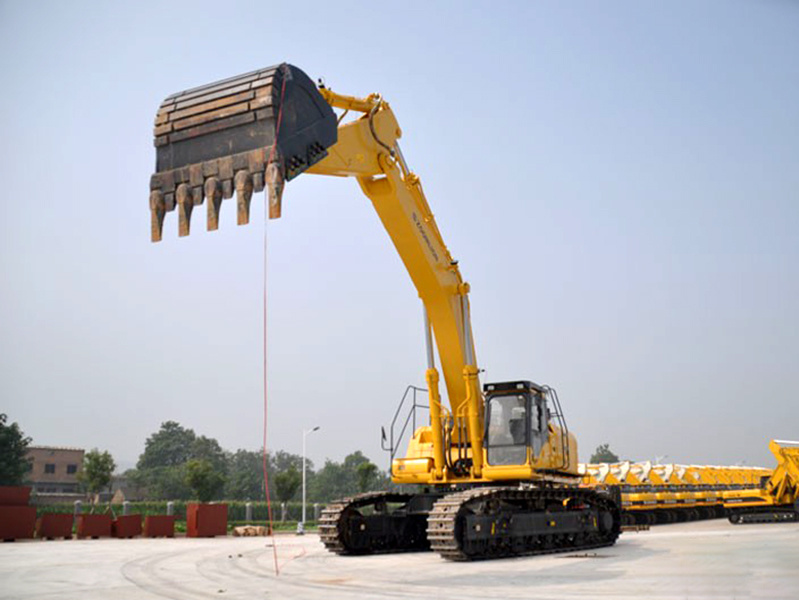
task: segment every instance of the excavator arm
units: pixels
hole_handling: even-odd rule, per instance
[[[567,429],[555,390],[526,380],[490,383],[481,391],[470,318],[469,288],[445,244],[425,196],[419,177],[407,166],[399,146],[401,131],[390,105],[376,93],[364,98],[342,95],[315,84],[298,68],[283,64],[169,96],[161,106],[156,119],[157,166],[150,185],[153,241],[160,241],[166,212],[178,210],[178,235],[189,235],[193,207],[206,203],[208,230],[218,228],[221,202],[236,195],[238,224],[248,223],[252,194],[267,189],[270,218],[281,216],[283,184],[303,173],[355,178],[379,216],[425,307],[430,425],[416,428],[405,457],[392,460],[392,475],[395,482],[425,484],[421,493],[375,492],[333,502],[321,513],[320,536],[327,549],[340,554],[397,551],[430,548],[450,560],[465,560],[606,546],[614,543],[621,529],[617,502],[602,493],[578,488],[576,441]],[[439,377],[444,380],[449,408],[440,400]]]
[[[304,73],[292,65],[282,64],[172,95],[162,103],[155,121],[156,171],[151,180],[152,241],[160,241],[165,213],[177,209],[179,236],[189,235],[193,207],[207,203],[207,230],[218,228],[221,202],[237,193],[237,224],[248,224],[252,194],[268,188],[270,219],[281,216],[283,183],[302,173],[354,177],[372,203],[411,278],[424,305],[428,364],[426,376],[430,397],[434,468],[434,480],[443,478],[445,459],[444,432],[458,422],[466,430],[472,458],[472,478],[481,477],[483,450],[483,402],[472,335],[467,285],[445,244],[425,196],[419,177],[408,168],[398,143],[402,131],[389,104],[375,93],[363,99],[344,95],[314,85]],[[433,349],[433,333],[451,410],[442,407]],[[340,124],[332,108],[360,115],[354,119]]]

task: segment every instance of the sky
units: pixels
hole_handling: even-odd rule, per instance
[[[484,382],[527,379],[556,387],[583,461],[602,442],[629,460],[772,466],[769,439],[799,439],[799,314],[799,5],[790,1],[560,2],[347,2],[31,2],[0,0],[0,174],[5,189],[0,206],[0,406],[37,444],[109,449],[121,467],[131,467],[160,423],[173,419],[231,450],[260,448],[262,435],[264,201],[254,198],[251,225],[235,226],[235,202],[224,203],[219,232],[205,232],[201,210],[190,237],[178,239],[176,213],[168,213],[163,243],[149,243],[148,187],[155,160],[151,125],[160,101],[175,92],[287,60],[346,95],[379,92],[391,103],[403,130],[402,152],[422,181],[445,240],[470,285],[474,338]],[[308,438],[308,456],[318,465],[359,449],[383,467],[379,427],[388,425],[406,385],[423,385],[426,362],[420,301],[373,209],[353,180],[305,175],[286,186],[282,219],[267,224],[268,447],[301,453],[303,429],[322,427]]]

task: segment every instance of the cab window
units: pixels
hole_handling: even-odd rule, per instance
[[[526,464],[527,458],[528,435],[529,433],[528,396],[523,394],[492,396],[488,401],[487,443],[488,463],[494,465]]]

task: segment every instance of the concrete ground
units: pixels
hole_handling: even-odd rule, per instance
[[[588,552],[470,563],[449,563],[431,553],[352,557],[338,557],[325,551],[316,535],[280,535],[275,539],[280,575],[274,573],[274,550],[271,538],[252,538],[29,541],[0,544],[0,598],[107,600],[146,599],[319,599],[426,598],[489,599],[541,598],[564,599],[630,598],[655,600],[691,598],[735,599],[740,598],[799,599],[799,524],[731,525],[725,520],[659,526],[647,532],[624,533],[615,547]]]

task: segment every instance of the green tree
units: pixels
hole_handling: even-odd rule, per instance
[[[189,500],[192,496],[192,489],[186,482],[186,467],[185,463],[181,465],[170,467],[158,467],[137,472],[136,482],[138,486],[146,490],[146,496],[151,499],[174,500]]]
[[[116,467],[115,462],[108,451],[100,452],[96,447],[85,454],[81,471],[78,474],[78,479],[85,487],[90,494],[95,495],[104,489],[110,484],[112,475]]]
[[[281,450],[268,454],[268,474],[283,472],[293,467],[301,473],[302,467],[302,456]],[[313,470],[313,462],[306,458],[306,466],[309,472]]]
[[[342,464],[328,459],[325,462],[324,466],[316,472],[312,482],[308,483],[309,496],[313,501],[320,502],[328,502],[338,498],[345,497],[355,489],[349,490]]]
[[[205,437],[207,436],[198,436],[191,444],[189,450],[189,455],[191,459],[206,460],[218,471],[222,473],[226,473],[228,469],[229,458],[216,439]]]
[[[590,463],[614,463],[619,462],[619,457],[609,449],[609,444],[605,443],[598,446],[590,459]]]
[[[191,459],[185,464],[186,474],[186,483],[191,487],[198,499],[202,502],[207,502],[215,498],[225,485],[225,478],[223,474],[216,470],[210,461],[203,459]]]
[[[358,485],[358,489],[361,493],[366,492],[373,488],[373,484],[376,479],[378,468],[374,463],[368,461],[359,464],[356,468],[356,474]]]
[[[193,445],[197,437],[193,430],[185,428],[175,421],[167,421],[162,423],[159,431],[147,438],[144,451],[137,463],[137,468],[141,471],[158,467],[172,467],[185,464],[192,456]]]
[[[162,499],[187,500],[193,496],[192,488],[187,482],[187,463],[193,459],[208,462],[214,471],[226,480],[230,458],[215,439],[200,435],[174,421],[167,421],[162,423],[159,431],[149,436],[145,444],[145,450],[139,457],[135,479],[140,486],[147,490],[147,497]]]
[[[278,473],[274,476],[275,494],[280,502],[288,502],[295,496],[301,484],[302,477],[300,472],[293,465],[286,470]]]
[[[362,464],[370,463],[369,459],[359,450],[346,456],[342,464],[327,459],[322,468],[314,474],[308,485],[309,489],[309,498],[315,502],[326,502],[351,495],[358,492],[361,488],[359,484],[359,469]],[[365,481],[374,489],[387,487],[386,476],[375,467],[375,471],[368,467],[362,467],[364,475],[369,475]]]
[[[121,476],[123,480],[126,480],[126,484],[127,490],[130,490],[132,496],[129,500],[141,499],[146,497],[146,483],[141,476],[141,474],[136,468],[131,468],[123,472]]]
[[[225,497],[229,499],[248,500],[262,500],[264,496],[263,461],[263,455],[261,450],[251,451],[241,449],[227,456],[227,480],[225,492]],[[266,466],[270,484],[270,496],[277,497],[275,479],[278,475],[291,469],[299,472],[301,478],[302,456],[280,450],[276,452],[267,454]],[[308,470],[307,475],[308,483],[314,478],[313,463],[308,459],[307,465]]]
[[[32,439],[25,436],[16,422],[7,426],[7,415],[0,413],[0,485],[14,486],[23,484],[26,474],[31,470],[31,462],[26,458],[27,448]]]
[[[263,469],[263,456],[261,451],[251,451],[240,449],[230,456],[228,467],[228,474],[225,491],[225,497],[229,499],[246,500],[262,500],[264,496]]]
[[[354,471],[361,464],[370,461],[362,452],[358,450],[346,456],[343,463],[344,468],[349,471]]]

